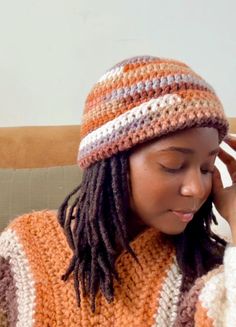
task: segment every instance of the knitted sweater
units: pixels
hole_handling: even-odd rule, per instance
[[[132,242],[132,246],[138,257],[140,265],[125,251],[117,258],[116,266],[121,279],[120,283],[114,281],[115,299],[111,304],[107,303],[103,296],[99,293],[96,301],[96,314],[91,313],[90,306],[88,299],[82,297],[80,309],[77,305],[72,277],[66,282],[61,280],[70,260],[72,252],[68,246],[63,231],[57,221],[56,213],[51,211],[42,211],[25,215],[14,220],[0,236],[0,326],[36,327],[68,327],[80,326],[129,327],[136,327],[157,326],[161,327],[194,326],[201,327],[220,326],[231,327],[236,326],[236,248],[228,243],[224,257],[224,264],[198,279],[189,291],[185,294],[180,293],[181,275],[176,260],[174,247],[169,240],[153,229],[149,229],[139,236]]]

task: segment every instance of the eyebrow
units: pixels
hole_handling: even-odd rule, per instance
[[[196,152],[193,149],[180,147],[170,146],[172,147],[169,147],[165,149],[160,150],[159,152],[175,151],[186,154],[193,154]],[[212,156],[219,153],[219,148],[213,150],[208,153],[209,156]]]

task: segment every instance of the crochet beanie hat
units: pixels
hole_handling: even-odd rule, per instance
[[[109,157],[120,151],[126,150],[138,144],[154,138],[160,137],[179,130],[194,127],[213,127],[218,130],[220,142],[228,132],[228,123],[223,110],[222,104],[211,86],[188,66],[180,61],[150,56],[140,56],[125,60],[114,66],[104,74],[94,86],[86,99],[81,128],[81,141],[78,156],[79,167],[86,168],[96,162]]]

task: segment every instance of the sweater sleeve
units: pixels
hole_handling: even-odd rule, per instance
[[[11,327],[20,326],[26,327],[39,326],[56,326],[57,324],[61,326],[74,326],[75,317],[74,312],[76,315],[76,326],[80,326],[81,318],[81,314],[80,310],[76,310],[77,306],[72,279],[66,283],[60,279],[70,258],[71,252],[66,242],[66,239],[57,221],[56,212],[46,210],[38,212],[34,212],[15,218],[0,236],[0,327],[7,326]],[[69,304],[72,310],[68,309]]]
[[[16,263],[14,253],[13,255],[12,250],[15,251],[11,247],[12,244],[10,238],[11,234],[11,230],[5,230],[0,236],[0,326],[3,327],[9,326],[11,327],[16,326],[18,313],[17,298],[17,292],[18,294],[16,277],[15,270],[14,272]]]
[[[34,290],[34,284],[27,257],[24,251],[17,232],[12,227],[11,229],[11,223],[0,235],[0,326],[7,326],[12,327],[19,326],[31,326],[34,319],[34,301],[35,297]]]
[[[17,310],[16,291],[14,278],[13,273],[11,268],[10,259],[6,259],[2,257],[0,257],[0,326],[2,327],[11,326],[15,326],[16,324]]]
[[[199,293],[196,305],[196,309],[194,317],[195,322],[194,326],[199,327],[211,327],[215,326],[224,327],[231,327],[236,325],[236,247],[231,244],[228,244],[225,251],[223,265],[202,278],[204,284]]]

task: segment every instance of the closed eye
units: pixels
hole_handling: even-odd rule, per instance
[[[180,171],[184,168],[183,166],[175,168],[170,168],[160,164],[160,165],[164,171],[172,173],[176,173]]]
[[[209,174],[207,173],[212,174],[214,173],[214,170],[208,169],[201,169],[202,173],[205,174]]]
[[[181,171],[186,167],[182,166],[175,168],[170,168],[163,165],[161,165],[162,169],[166,171],[166,172],[173,173],[177,173]],[[208,168],[210,169],[201,169],[202,174],[213,174],[214,170],[214,168],[212,169]]]

